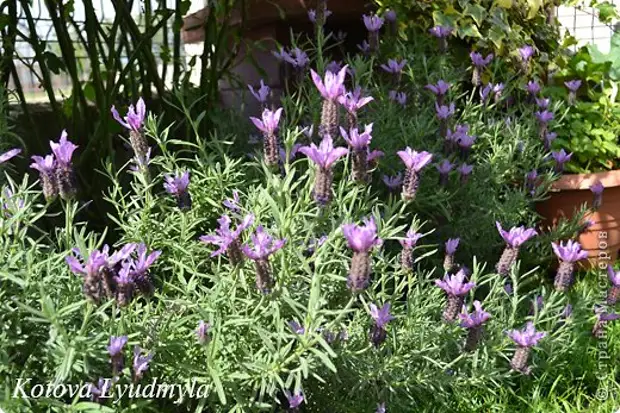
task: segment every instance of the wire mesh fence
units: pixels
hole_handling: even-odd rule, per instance
[[[59,68],[51,72],[51,80],[54,90],[70,92],[72,85],[71,75],[62,69],[62,61],[52,62],[61,54],[57,34],[47,8],[43,0],[31,0],[26,9],[21,1],[17,3],[17,26],[18,34],[16,38],[13,58],[16,72],[21,88],[30,101],[45,100],[46,96],[41,87],[40,69],[33,46],[33,39],[40,41],[46,51],[47,63]],[[70,3],[70,27],[66,27],[74,46],[74,53],[79,68],[78,75],[83,82],[87,81],[92,73],[91,61],[86,50],[83,46],[85,39],[85,27],[86,15],[84,2],[75,1]],[[92,0],[94,11],[103,30],[109,30],[116,14],[112,0]],[[162,54],[166,49],[171,47],[172,27],[165,27],[169,34],[157,36],[157,41],[152,43],[153,54],[157,59],[157,64],[160,69],[163,64]],[[144,1],[127,2],[131,7],[131,14],[135,19],[140,30],[145,30],[144,18]],[[160,5],[174,8],[174,0],[155,0]],[[128,60],[126,49],[118,48],[121,52],[120,60],[124,62]],[[16,80],[12,77],[9,81],[9,89],[16,88]],[[157,7],[154,3],[151,8]],[[119,46],[117,41],[114,47]]]
[[[574,7],[562,6],[558,8],[557,16],[560,23],[569,33],[577,39],[578,43],[575,48],[588,44],[595,44],[602,52],[608,52],[610,47],[610,41],[614,32],[618,30],[617,23],[613,22],[608,24],[600,22],[597,9],[589,6],[589,2],[585,1]],[[616,7],[620,4],[620,0],[609,0],[609,3]]]

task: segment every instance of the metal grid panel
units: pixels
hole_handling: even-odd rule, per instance
[[[608,52],[610,47],[610,39],[616,29],[615,23],[608,25],[599,21],[598,16],[598,11],[594,8],[586,6],[589,2],[584,1],[578,7],[571,7],[563,6],[559,7],[557,16],[559,21],[568,32],[578,40],[579,44],[575,48],[580,47],[588,43],[595,44],[602,52]],[[616,6],[620,5],[620,0],[608,0]]]

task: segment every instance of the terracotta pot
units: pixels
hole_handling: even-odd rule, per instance
[[[589,212],[585,218],[595,223],[579,236],[579,241],[584,249],[588,251],[589,255],[588,263],[583,265],[590,268],[597,266],[602,269],[616,261],[620,247],[620,170],[589,174],[578,174],[564,175],[552,185],[550,198],[540,203],[535,207],[544,220],[543,225],[555,226],[561,217],[572,218],[584,203],[591,207],[594,197],[589,188],[595,181],[600,181],[605,187],[602,206],[598,210]]]

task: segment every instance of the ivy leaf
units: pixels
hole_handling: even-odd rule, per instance
[[[607,1],[605,1],[595,6],[595,7],[599,12],[599,20],[604,23],[611,23],[613,19],[618,18],[618,13],[615,5]]]
[[[537,17],[536,16],[543,5],[543,0],[527,0],[528,8],[528,12],[527,19],[531,19],[535,17]]]
[[[476,25],[472,22],[469,24],[465,23],[465,26],[459,28],[458,33],[461,38],[469,37],[478,38],[482,38],[482,36],[478,29]]]
[[[495,5],[496,3],[496,6],[507,9],[510,9],[513,5],[513,0],[496,0]]]
[[[486,10],[481,6],[477,4],[469,4],[463,12],[465,16],[469,16],[473,18],[477,25],[480,26],[487,14]]]

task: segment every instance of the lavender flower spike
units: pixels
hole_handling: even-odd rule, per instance
[[[352,176],[355,181],[360,182],[366,182],[368,179],[368,159],[369,147],[372,137],[371,135],[373,123],[365,126],[365,132],[361,133],[355,128],[351,129],[348,134],[341,126],[340,131],[342,136],[353,151],[352,164]]]
[[[435,103],[436,115],[440,123],[440,136],[444,138],[447,136],[448,126],[448,119],[454,115],[455,111],[455,106],[453,102],[449,106],[445,105],[440,105],[437,103]]]
[[[217,245],[219,249],[213,252],[210,256],[214,257],[224,253],[228,256],[231,265],[235,266],[243,260],[239,239],[242,232],[252,224],[254,220],[254,215],[250,214],[245,217],[241,224],[233,231],[230,228],[231,219],[225,215],[218,219],[219,227],[216,231],[216,235],[206,235],[200,237],[200,241]]]
[[[481,73],[484,69],[492,60],[494,56],[491,54],[487,55],[485,59],[480,53],[476,52],[471,52],[470,57],[473,65],[472,78],[472,82],[474,86],[479,86],[481,83]]]
[[[517,349],[510,363],[511,367],[515,370],[525,374],[530,374],[531,370],[528,364],[529,355],[532,347],[536,345],[540,340],[546,336],[546,332],[537,332],[532,322],[528,322],[524,330],[513,330],[506,333],[517,345]]]
[[[604,188],[604,186],[600,181],[596,181],[595,183],[590,186],[590,190],[591,190],[594,196],[594,199],[592,205],[592,209],[596,210],[600,208],[602,204],[602,200]]]
[[[607,304],[610,306],[614,306],[618,301],[620,297],[620,271],[616,272],[612,266],[608,264],[607,269],[608,275],[611,285],[611,286],[607,293]]]
[[[149,148],[143,130],[143,126],[146,115],[146,106],[144,101],[141,97],[136,104],[135,109],[133,104],[129,106],[127,115],[122,119],[114,106],[112,106],[111,110],[113,118],[123,127],[129,130],[130,144],[138,161],[144,161]]]
[[[554,283],[555,289],[558,291],[567,291],[573,281],[573,275],[575,263],[578,261],[588,258],[588,252],[581,249],[581,245],[577,242],[569,240],[565,244],[561,243],[552,243],[552,248],[560,262],[555,278]]]
[[[541,91],[541,87],[539,83],[535,81],[528,81],[527,86],[527,90],[531,97],[532,96],[536,96]]]
[[[620,314],[617,314],[614,312],[609,313],[605,311],[600,307],[595,308],[596,316],[596,321],[592,331],[593,336],[599,339],[603,338],[605,334],[605,329],[608,323],[608,322],[620,319]]]
[[[181,174],[178,173],[174,175],[167,175],[164,177],[166,181],[164,184],[165,191],[176,197],[178,207],[182,210],[191,210],[192,202],[191,196],[188,190],[190,180],[189,171],[186,171]]]
[[[551,152],[551,155],[553,159],[554,159],[556,163],[554,168],[557,173],[559,173],[563,172],[565,163],[566,163],[571,159],[572,155],[572,153],[568,153],[568,154],[563,150],[565,149],[561,149],[560,151]]]
[[[554,113],[547,110],[538,111],[534,113],[538,121],[539,129],[539,135],[542,139],[545,135],[547,131],[549,122],[554,119]]]
[[[144,296],[148,296],[153,293],[154,287],[149,271],[150,268],[163,252],[159,250],[148,253],[147,247],[144,243],[136,244],[136,253],[137,257],[131,264],[131,276],[136,286]]]
[[[379,42],[379,31],[384,23],[384,19],[378,16],[374,15],[364,15],[363,19],[365,26],[368,31],[368,41],[370,48],[370,52],[375,52],[378,50]]]
[[[53,200],[58,195],[58,187],[55,173],[56,167],[56,161],[53,155],[48,155],[44,158],[39,156],[32,156],[33,163],[29,166],[40,172],[40,179],[45,199],[49,202]]]
[[[244,255],[255,262],[256,276],[256,285],[260,292],[264,294],[270,293],[273,287],[274,283],[272,275],[271,266],[268,259],[270,255],[281,249],[286,243],[286,239],[275,239],[266,232],[261,225],[256,230],[255,234],[250,235],[253,245],[252,249],[248,244],[244,244],[241,248]]]
[[[367,97],[361,97],[361,88],[362,87],[358,86],[352,91],[339,96],[337,100],[344,107],[347,112],[348,118],[348,124],[349,128],[357,128],[357,114],[358,110],[370,102],[374,100],[374,98],[369,96]]]
[[[277,110],[273,111],[266,109],[262,112],[262,120],[251,116],[250,119],[254,124],[263,134],[263,143],[265,163],[269,166],[277,165],[279,160],[278,145],[278,139],[276,133],[283,109],[279,107]]]
[[[399,190],[403,183],[402,173],[399,172],[397,175],[393,176],[389,176],[383,175],[382,179],[385,184],[391,192],[395,192]]]
[[[448,91],[450,87],[450,84],[440,79],[436,84],[429,84],[424,87],[430,91],[436,96],[437,102],[436,102],[439,106],[443,105],[443,100]]]
[[[574,80],[568,81],[564,83],[567,88],[569,91],[568,101],[570,105],[574,105],[576,101],[577,92],[580,87],[582,83],[581,80],[575,79],[577,80]]]
[[[142,351],[140,347],[136,345],[133,352],[134,356],[133,363],[133,380],[135,384],[140,381],[143,375],[149,367],[149,364],[155,354],[151,353],[145,356],[141,355]]]
[[[468,181],[470,176],[471,176],[473,169],[473,165],[469,165],[465,163],[464,163],[456,169],[460,176],[460,183],[465,185]]]
[[[21,153],[23,151],[19,148],[14,148],[4,153],[0,154],[0,164],[4,163],[8,161]]]
[[[113,371],[113,376],[118,375],[122,371],[124,363],[123,356],[122,352],[124,347],[128,340],[128,336],[111,336],[109,345],[107,347],[108,352],[111,358],[112,369]]]
[[[211,326],[209,323],[205,323],[204,320],[200,320],[198,326],[196,330],[196,334],[198,342],[202,345],[206,344],[210,341],[210,337],[208,335],[210,328],[211,330]]]
[[[445,159],[440,163],[436,167],[440,174],[440,185],[442,186],[446,186],[448,185],[449,173],[453,170],[455,165],[450,162],[449,160]]]
[[[406,105],[407,101],[407,94],[404,92],[399,92],[395,90],[391,90],[388,95],[390,100],[394,101],[398,103],[402,106],[404,107]]]
[[[374,246],[378,246],[382,244],[382,240],[378,237],[377,228],[373,218],[364,220],[364,225],[346,224],[341,227],[349,247],[353,250],[353,256],[351,262],[350,271],[347,280],[347,286],[354,292],[358,292],[363,290],[369,286],[371,270],[371,262],[369,252]]]
[[[518,49],[518,51],[520,58],[521,70],[525,73],[527,73],[529,68],[529,63],[535,52],[534,48],[530,45],[526,45]]]
[[[405,270],[410,271],[413,269],[414,260],[413,255],[413,249],[417,243],[417,242],[422,236],[422,234],[418,233],[411,228],[406,234],[406,238],[399,241],[403,248],[401,254],[401,265]]]
[[[449,297],[443,313],[443,317],[446,322],[453,322],[456,318],[463,305],[465,295],[475,286],[475,282],[465,282],[466,276],[465,271],[461,269],[457,273],[452,275],[446,274],[443,280],[435,280],[436,285],[445,291]]]
[[[252,85],[248,85],[248,87],[251,93],[263,106],[266,104],[270,94],[271,88],[270,90],[269,86],[265,85],[264,81],[261,78],[260,82],[260,86],[261,87],[256,90],[254,89]]]
[[[482,326],[491,316],[489,313],[483,310],[482,305],[479,300],[475,300],[473,304],[475,309],[476,310],[471,313],[464,312],[458,315],[461,320],[460,326],[469,330],[464,349],[469,352],[475,350],[479,342],[483,332]]]
[[[56,161],[55,176],[59,194],[62,199],[68,200],[73,198],[77,192],[76,179],[74,171],[71,163],[73,152],[79,147],[67,139],[67,132],[63,130],[60,139],[58,143],[50,141],[50,146],[55,157]]]
[[[407,167],[404,180],[402,194],[404,199],[409,200],[414,200],[419,184],[419,174],[422,169],[431,162],[432,154],[425,151],[418,152],[413,150],[408,146],[405,150],[397,152],[398,155]]]
[[[515,263],[518,257],[520,246],[529,239],[537,235],[537,232],[532,228],[527,229],[523,226],[517,227],[512,227],[508,232],[504,230],[499,222],[496,222],[496,226],[500,235],[504,239],[506,246],[496,266],[496,269],[499,275],[506,277]]]
[[[394,59],[389,59],[387,63],[380,66],[383,70],[394,75],[396,80],[396,84],[400,84],[403,69],[407,62],[406,60],[398,61]]]
[[[444,260],[443,267],[446,272],[449,272],[453,270],[455,266],[454,255],[457,249],[460,242],[460,238],[456,238],[452,239],[448,239],[445,244],[445,255]]]
[[[429,30],[430,34],[438,39],[439,47],[441,53],[445,53],[448,49],[448,45],[447,38],[451,35],[453,31],[452,27],[439,25],[434,27]]]
[[[309,157],[317,166],[315,173],[315,180],[313,194],[315,201],[321,205],[326,205],[331,201],[332,195],[332,189],[333,175],[332,166],[340,157],[344,156],[348,153],[348,149],[343,147],[338,147],[334,148],[332,137],[328,135],[323,138],[321,143],[318,147],[313,143],[309,146],[300,147],[299,151]]]
[[[293,394],[287,390],[284,393],[288,403],[289,407],[289,412],[296,412],[298,411],[298,407],[303,403],[304,399],[303,393],[299,392],[297,392]]]
[[[323,79],[313,70],[311,70],[311,76],[314,83],[323,98],[323,102],[319,134],[324,137],[327,133],[332,137],[336,136],[338,125],[338,111],[337,102],[339,97],[345,93],[344,82],[348,67],[346,64],[337,74],[327,71]]]
[[[370,339],[375,347],[379,347],[385,340],[387,335],[386,325],[395,318],[390,314],[390,303],[386,303],[379,309],[376,305],[371,303],[369,306],[370,308],[370,314],[374,321],[370,334]]]

